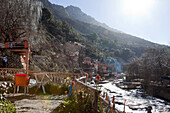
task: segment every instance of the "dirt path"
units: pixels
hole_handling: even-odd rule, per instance
[[[29,95],[25,96],[20,94],[16,94],[13,96],[14,95],[9,95],[8,94],[7,99],[13,103],[14,103],[15,106],[17,110],[17,113],[53,113],[53,110],[60,105],[61,101],[62,103],[65,96],[54,96],[50,95],[46,96],[41,96]]]

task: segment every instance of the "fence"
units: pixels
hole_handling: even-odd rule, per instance
[[[103,92],[95,88],[91,87],[81,81],[85,81],[86,80],[82,80],[86,78],[78,79],[77,79],[75,80],[75,84],[73,88],[73,92],[76,96],[77,94],[77,92],[81,90],[85,92],[88,92],[86,93],[88,94],[84,93],[83,97],[84,95],[88,100],[86,101],[90,101],[92,104],[93,112],[96,113],[99,111],[100,108],[101,113],[120,113],[117,109],[112,107],[109,102],[104,99],[105,97],[105,95],[101,95],[101,92]],[[98,101],[100,105],[99,106],[98,108]]]
[[[78,91],[80,91],[80,90],[85,92],[87,93],[83,93],[83,97],[84,95],[88,100],[86,101],[90,101],[92,104],[92,109],[94,113],[97,113],[99,110],[100,108],[101,113],[121,113],[115,108],[111,107],[110,103],[104,99],[106,97],[101,95],[101,91],[95,88],[89,86],[85,83],[82,82],[84,78],[81,79],[82,75],[81,74],[69,73],[64,73],[48,72],[30,71],[25,70],[23,69],[5,68],[0,68],[0,76],[4,76],[13,75],[14,77],[15,73],[27,73],[31,76],[34,77],[36,75],[38,76],[40,74],[48,75],[49,78],[46,78],[49,80],[50,78],[51,82],[53,82],[59,84],[63,84],[67,78],[68,77],[75,81],[75,86],[74,84],[72,93],[76,95],[77,95]],[[98,101],[99,103],[99,108],[98,105]]]

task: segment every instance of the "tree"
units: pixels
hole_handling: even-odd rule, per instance
[[[100,38],[99,37],[97,33],[92,33],[88,35],[87,34],[87,38],[93,42],[98,42]]]
[[[134,54],[134,53],[131,49],[127,48],[123,48],[121,54],[122,52],[121,57],[126,61],[131,58]]]
[[[129,65],[128,67],[128,71],[129,75],[137,75],[145,79],[145,83],[147,83],[151,80],[155,81],[159,81],[163,75],[164,76],[165,76],[169,74],[170,68],[170,48],[166,47],[168,48],[160,48],[150,49],[141,57],[132,61]]]
[[[26,28],[29,28],[31,23],[31,5],[29,1],[25,0],[0,0],[1,5],[0,6],[0,38],[1,38],[0,41],[14,41],[20,38],[22,38],[26,36]]]

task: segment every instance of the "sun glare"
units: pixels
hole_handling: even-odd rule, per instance
[[[123,9],[124,13],[129,14],[133,16],[137,16],[146,14],[148,11],[149,13],[149,11],[153,4],[154,0],[124,0],[123,3]]]

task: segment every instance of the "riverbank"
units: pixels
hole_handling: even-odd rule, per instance
[[[170,103],[164,100],[150,96],[148,96],[142,97],[141,92],[141,91],[136,89],[130,90],[128,90],[122,89],[116,86],[114,82],[110,82],[105,84],[99,84],[103,86],[101,89],[103,92],[107,92],[109,96],[111,102],[114,95],[115,99],[116,105],[116,107],[118,110],[123,111],[124,103],[125,98],[127,100],[126,103],[125,111],[129,113],[143,113],[147,112],[146,108],[149,106],[152,106],[152,112],[155,113],[169,113],[170,111]]]
[[[143,85],[146,90],[146,91],[149,95],[153,95],[154,97],[158,97],[168,101],[170,102],[170,88],[162,86],[156,85]]]

